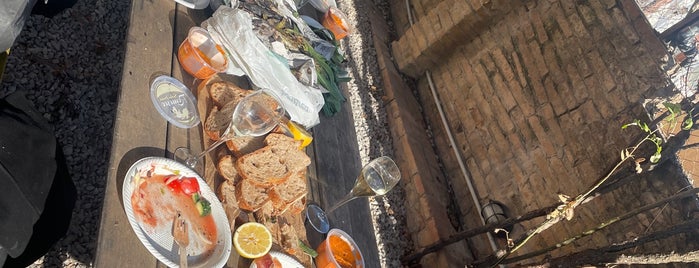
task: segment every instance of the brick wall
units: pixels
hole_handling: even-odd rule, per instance
[[[621,131],[621,125],[646,116],[641,102],[666,84],[659,66],[665,49],[632,0],[601,0],[579,1],[559,0],[519,1],[489,0],[467,1],[457,0],[411,1],[416,19],[414,25],[405,24],[406,10],[404,1],[391,0],[393,17],[401,37],[391,44],[395,62],[401,72],[417,79],[419,99],[437,147],[436,152],[444,166],[443,171],[453,187],[461,209],[465,230],[481,226],[462,174],[447,138],[424,74],[430,72],[456,142],[481,201],[496,200],[505,204],[512,216],[555,204],[559,193],[575,196],[594,184],[618,162],[620,150],[630,145],[639,133],[632,130]],[[556,226],[538,236],[519,252],[524,253],[552,245],[597,225],[602,220],[669,196],[686,186],[681,173],[672,173],[670,168],[656,174],[650,174],[596,199],[577,210],[574,219]],[[553,253],[553,257],[620,242],[679,223],[682,219],[680,204],[674,203],[662,210],[653,210],[617,224]],[[699,248],[696,237],[676,236],[648,244],[631,252],[667,252]],[[492,253],[483,235],[471,240],[476,259]],[[517,225],[512,236],[517,237],[544,219],[538,219]]]

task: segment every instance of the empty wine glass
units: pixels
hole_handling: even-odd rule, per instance
[[[319,232],[324,233],[328,232],[330,226],[326,215],[350,201],[359,197],[380,196],[385,194],[393,188],[399,181],[401,177],[400,171],[394,161],[389,156],[383,156],[373,160],[362,168],[361,172],[356,180],[354,185],[350,192],[348,193],[335,204],[325,211],[318,206],[312,204],[307,207],[306,216],[313,227]]]
[[[176,149],[175,155],[181,155],[186,165],[194,169],[199,161],[208,153],[220,145],[237,136],[261,136],[271,131],[274,127],[278,125],[285,113],[285,111],[278,97],[272,92],[265,90],[258,90],[242,99],[237,105],[232,114],[231,121],[226,129],[219,139],[204,151],[197,155],[193,154],[189,148],[181,147]]]

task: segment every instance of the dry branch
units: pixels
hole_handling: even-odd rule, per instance
[[[681,192],[664,199],[648,205],[643,206],[616,217],[609,219],[592,229],[586,231],[574,237],[565,240],[553,246],[526,254],[519,256],[503,260],[501,263],[505,264],[520,261],[544,254],[570,244],[578,239],[591,235],[600,230],[610,225],[620,221],[634,216],[640,213],[663,205],[673,201],[692,196],[696,196],[696,193],[699,193],[699,188],[693,188],[693,189]]]
[[[621,255],[621,251],[648,243],[654,241],[667,238],[682,233],[695,232],[699,227],[699,219],[687,221],[660,231],[654,232],[623,243],[608,246],[601,248],[587,250],[553,259],[549,261],[549,267],[577,267],[585,265],[602,265],[616,262]]]

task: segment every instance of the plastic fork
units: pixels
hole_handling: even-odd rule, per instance
[[[181,213],[178,211],[176,216],[174,217],[172,233],[175,241],[179,247],[179,259],[180,267],[184,268],[188,268],[187,259],[187,254],[186,249],[189,243],[189,237],[188,232],[187,223],[184,217],[182,217]]]

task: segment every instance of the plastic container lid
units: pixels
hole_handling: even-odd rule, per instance
[[[200,119],[198,115],[195,103],[195,99],[190,90],[183,84],[175,78],[168,76],[159,76],[152,82],[150,90],[151,99],[158,112],[168,121],[174,125],[181,128],[192,128],[200,123]]]

